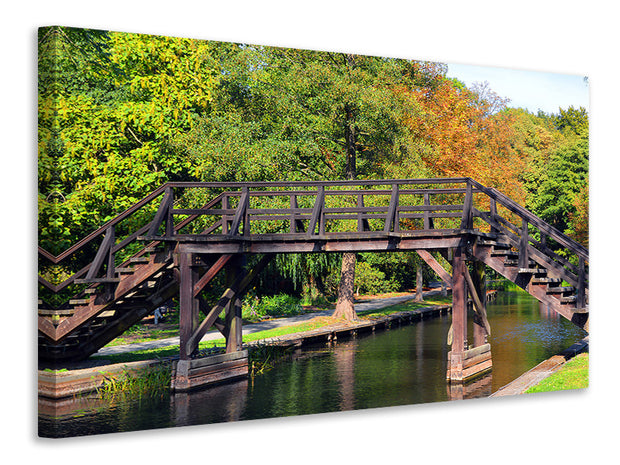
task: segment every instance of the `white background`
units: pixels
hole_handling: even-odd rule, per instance
[[[103,2],[23,1],[3,4],[2,19],[2,206],[2,294],[2,397],[2,456],[14,463],[34,459],[46,463],[175,463],[179,461],[229,463],[332,463],[336,461],[378,463],[396,459],[401,463],[540,463],[569,458],[571,462],[609,463],[617,442],[617,360],[618,315],[616,267],[617,245],[607,248],[618,213],[610,210],[617,204],[618,166],[617,125],[618,37],[614,2],[540,1],[505,2],[510,6],[499,8],[501,2],[449,1],[434,2],[358,1],[343,2],[316,0],[309,2],[244,1],[218,2],[159,1],[137,2],[111,0]],[[36,27],[60,25],[356,53],[586,75],[590,77],[591,97],[591,309],[591,374],[589,390],[499,399],[477,400],[152,431],[53,441],[36,438],[36,112]]]

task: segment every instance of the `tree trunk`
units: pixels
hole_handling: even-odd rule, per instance
[[[355,253],[344,253],[342,261],[341,276],[336,307],[332,317],[343,318],[349,321],[357,320],[357,316],[354,307],[354,284],[356,257]]]
[[[356,320],[357,316],[354,307],[354,281],[356,261],[356,257],[355,253],[344,253],[342,261],[341,277],[338,294],[337,304],[333,316],[351,321]],[[346,143],[346,168],[345,175],[347,179],[352,180],[356,178],[356,141],[355,112],[353,107],[347,102],[344,107],[344,132]],[[356,64],[353,55],[347,54],[345,58],[346,63],[349,68],[354,68]]]
[[[333,317],[344,318],[349,321],[358,319],[353,304],[355,292],[354,282],[355,276],[355,267],[356,257],[354,253],[347,252],[342,255],[342,267],[340,277],[340,285],[338,288],[338,299]],[[357,177],[356,156],[357,144],[355,126],[355,109],[347,102],[344,107],[344,135],[347,146],[347,163],[345,173],[346,179],[354,179]],[[355,68],[355,61],[354,56],[348,53],[345,57],[346,64],[350,68]]]
[[[422,264],[418,258],[416,269],[416,292],[414,302],[423,302],[423,283]]]

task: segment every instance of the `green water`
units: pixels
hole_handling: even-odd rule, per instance
[[[43,436],[64,437],[244,420],[435,402],[487,396],[539,363],[581,339],[585,333],[561,317],[541,310],[538,302],[523,292],[503,291],[495,302],[489,304],[487,311],[492,333],[488,341],[492,347],[493,365],[492,372],[463,391],[451,391],[445,380],[447,352],[446,339],[451,317],[445,316],[352,339],[340,341],[330,346],[323,345],[304,348],[276,365],[273,369],[254,379],[222,385],[187,394],[174,395],[156,399],[124,400],[108,404],[100,402],[80,405],[77,413],[66,413],[56,420],[45,414],[39,415],[39,434]]]

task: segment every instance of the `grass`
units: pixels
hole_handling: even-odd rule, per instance
[[[527,389],[524,393],[534,393],[587,388],[589,383],[589,353],[584,353],[578,355],[564,364],[559,370],[536,385]]]
[[[111,375],[107,376],[106,372],[102,372],[105,379],[103,385],[97,388],[97,392],[100,397],[109,401],[114,400],[120,397],[129,397],[136,398],[162,396],[169,392],[171,373],[171,367],[170,363],[165,363],[157,366],[145,368],[131,372],[127,370],[123,371],[120,375]]]

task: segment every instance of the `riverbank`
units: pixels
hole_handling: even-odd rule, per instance
[[[588,351],[589,347],[589,335],[560,353],[542,362],[507,385],[502,387],[489,397],[495,397],[512,396],[526,393],[528,390],[559,371],[566,363],[577,355]]]

